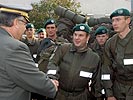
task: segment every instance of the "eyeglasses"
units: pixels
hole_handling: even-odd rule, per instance
[[[26,25],[28,22],[21,19],[17,19],[22,22]]]

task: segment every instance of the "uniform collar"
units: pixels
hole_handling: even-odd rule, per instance
[[[0,31],[1,35],[2,33],[6,35],[10,35],[8,36],[13,37],[10,33],[5,30],[4,28],[0,27]]]
[[[88,46],[82,50],[78,51],[74,44],[72,44],[70,48],[70,51],[73,52],[85,52],[89,50],[87,49],[90,49]]]
[[[122,39],[118,38],[119,39],[119,43],[123,46],[126,46],[130,39],[133,39],[133,33],[132,35],[133,31],[133,30],[132,28],[128,34],[127,34],[125,38]]]

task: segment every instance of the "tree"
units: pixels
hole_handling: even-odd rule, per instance
[[[29,13],[31,23],[33,23],[37,29],[41,27],[43,27],[45,21],[50,18],[58,19],[58,17],[54,12],[55,8],[59,6],[59,5],[68,9],[76,13],[79,13],[78,8],[80,7],[80,3],[77,3],[72,0],[41,0],[41,1],[37,3],[33,3],[32,6],[33,6],[33,10]]]

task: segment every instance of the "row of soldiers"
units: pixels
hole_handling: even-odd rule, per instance
[[[38,62],[39,60],[38,56],[39,56],[42,49],[50,46],[50,42],[51,44],[55,42],[57,43],[55,44],[66,42],[70,42],[71,44],[72,38],[71,34],[73,33],[67,35],[70,35],[71,38],[65,38],[65,36],[60,35],[59,36],[57,32],[58,32],[57,24],[56,23],[54,19],[48,19],[45,24],[44,27],[45,28],[41,28],[36,32],[35,33],[35,28],[33,24],[32,23],[28,23],[26,26],[26,29],[24,35],[21,40],[23,42],[28,46],[31,52],[31,54],[35,62]],[[93,29],[95,26],[95,29],[92,31],[91,29],[91,38],[88,42],[89,47],[90,46],[94,44],[95,36],[98,34],[103,34],[98,32],[98,31],[103,29],[108,34],[108,38],[109,37],[113,36],[111,35],[112,33],[108,30],[111,30],[110,27],[107,26],[107,24],[103,23],[102,24],[94,26]],[[50,27],[45,27],[48,25],[52,24],[51,25],[53,24],[53,32],[51,31],[48,30],[52,30],[48,28]],[[45,47],[44,48],[45,42],[48,42],[48,45]],[[100,28],[99,26],[103,26]],[[99,27],[99,29],[97,29],[98,27]],[[71,39],[71,41],[68,40]],[[66,32],[68,32],[67,30]],[[37,37],[36,35],[37,33]],[[43,43],[42,41],[43,39]]]
[[[38,68],[42,71],[46,73],[47,69],[48,68],[46,68],[49,62],[49,59],[51,55],[55,49],[55,47],[57,47],[62,44],[65,43],[71,42],[69,41],[68,40],[61,37],[57,36],[57,28],[55,20],[51,19],[50,19],[48,20],[47,20],[44,26],[45,29],[41,28],[37,31],[38,37],[37,39],[35,36],[35,28],[33,24],[32,23],[28,23],[26,26],[26,30],[25,32],[26,36],[24,37],[22,37],[21,41],[25,43],[29,48],[34,61],[38,64]],[[104,46],[104,44],[109,37],[108,30],[105,26],[102,26],[100,27],[96,30],[95,35],[96,36],[100,34],[106,35],[105,36],[106,39],[99,40],[97,39],[98,42],[103,46]],[[41,100],[45,98],[46,97],[40,96],[42,95],[32,93],[32,98],[40,100],[41,98]],[[91,43],[91,47],[94,49],[95,48],[93,44],[93,48]],[[41,37],[43,38],[40,38]]]
[[[123,8],[115,10],[110,16],[111,21],[112,19],[112,24],[114,31],[118,33],[109,38],[105,34],[107,31],[105,27],[101,26],[96,30],[94,35],[96,38],[96,42],[94,39],[94,44],[99,43],[98,48],[103,49],[103,55],[99,55],[97,46],[93,45],[93,43],[88,45],[91,35],[90,36],[91,31],[88,25],[83,23],[75,25],[72,30],[72,43],[56,42],[57,36],[53,34],[56,33],[57,29],[56,25],[50,22],[50,24],[45,23],[45,28],[47,33],[49,33],[47,38],[41,41],[41,46],[38,47],[37,54],[39,55],[38,60],[33,61],[30,51],[26,45],[26,44],[19,41],[25,29],[25,25],[29,22],[28,17],[28,12],[31,11],[32,7],[27,7],[15,5],[8,5],[0,5],[0,53],[1,57],[0,62],[0,100],[29,100],[30,93],[38,93],[47,97],[43,97],[40,99],[49,99],[53,98],[55,100],[92,100],[96,99],[101,100],[105,95],[107,100],[132,100],[133,98],[133,41],[133,30],[129,26],[131,21],[130,14],[128,10]],[[47,66],[42,66],[42,72],[35,66],[35,62],[39,64],[42,55],[40,54],[44,54],[44,58],[46,57],[48,63]],[[28,29],[28,34],[32,29],[27,27],[26,32]],[[102,90],[104,90],[105,94],[102,98]],[[50,55],[49,51],[53,52]],[[96,49],[92,48],[96,46]],[[104,41],[102,40],[104,36]],[[45,74],[45,69],[47,74]],[[91,84],[87,84],[91,82]],[[103,42],[106,41],[106,43]],[[44,53],[41,52],[44,51]]]
[[[29,22],[26,26],[26,30],[25,32],[27,36],[21,39],[23,40],[20,40],[27,44],[30,49],[32,57],[33,57],[34,61],[38,64],[38,68],[42,71],[49,74],[49,70],[51,70],[51,66],[54,66],[56,65],[51,64],[51,60],[55,59],[56,58],[56,54],[60,54],[58,50],[56,50],[60,47],[65,49],[62,50],[66,53],[67,52],[66,49],[68,49],[68,46],[66,46],[62,45],[68,43],[70,47],[71,47],[69,43],[75,44],[73,40],[69,41],[67,41],[71,39],[66,40],[68,39],[66,38],[62,38],[65,37],[60,34],[59,36],[57,33],[57,28],[55,20],[51,19],[47,20],[44,26],[45,30],[40,29],[37,33],[39,34],[42,32],[44,32],[45,36],[43,39],[36,39],[34,36],[35,31],[34,29],[34,25],[30,23]],[[89,58],[85,59],[86,58],[82,58],[86,63],[87,59],[88,61],[94,63],[95,60],[97,65],[91,64],[96,67],[94,70],[98,70],[95,72],[92,72],[96,75],[100,74],[99,73],[99,69],[102,69],[100,68],[98,69],[99,66],[101,67],[105,62],[104,57],[104,47],[107,40],[109,40],[109,38],[113,37],[115,33],[116,32],[111,29],[113,28],[104,23],[101,24],[92,28],[95,30],[91,31],[87,24],[79,24],[72,28],[73,35],[75,31],[82,31],[90,34],[86,36],[91,36],[86,40],[87,42],[87,46],[92,49],[92,51],[96,52],[99,56],[100,57],[100,61],[98,62],[96,61],[97,57],[93,60]],[[72,73],[70,73],[71,78],[69,79],[64,79],[67,78],[68,78],[66,74],[70,74],[68,73],[64,72],[65,73],[61,74],[62,72],[60,72],[60,75],[65,75],[63,76],[59,76],[62,77],[61,79],[57,76],[58,74],[51,76],[51,71],[50,73],[50,77],[58,79],[60,82],[61,83],[66,82],[64,84],[68,84],[67,85],[63,85],[60,84],[61,86],[59,90],[60,93],[61,91],[61,94],[59,94],[59,98],[57,95],[58,100],[66,100],[66,97],[68,98],[72,96],[78,96],[76,95],[81,93],[75,93],[75,91],[77,92],[81,92],[82,90],[83,89],[77,91],[76,89],[73,90],[69,89],[74,87],[74,88],[79,85],[85,84],[83,80],[79,80],[84,83],[82,83],[76,84],[78,83],[73,83],[73,85],[76,85],[71,87],[72,84],[70,85],[67,82],[71,80],[72,78],[72,82],[73,82],[72,76],[74,75]],[[105,94],[107,91],[103,90],[106,88],[105,87],[101,85],[102,83],[98,82],[100,83],[94,83],[98,80],[93,81],[95,80],[92,79],[93,80],[91,84],[88,87],[90,98],[90,100],[98,100],[96,99],[103,100],[105,99],[110,100],[116,100],[114,99],[107,99]],[[129,12],[125,9],[117,9],[111,16],[111,18],[117,16],[129,16]],[[45,99],[51,100],[51,98],[49,98],[36,94],[37,95],[33,94],[35,95],[31,97],[38,100],[47,100]],[[101,83],[99,84],[97,88],[100,90],[102,95],[100,97],[96,98],[95,95],[96,85],[98,84]],[[88,100],[88,97],[84,96],[85,97],[80,96],[82,97],[76,97],[72,100],[77,100],[75,99],[80,98],[80,100]],[[77,63],[81,66],[83,66],[79,63],[81,59],[79,61],[77,58],[75,63]],[[70,36],[68,37],[74,38],[74,35]],[[62,52],[62,56],[67,55]],[[73,70],[72,72],[74,73],[75,69],[71,69]],[[61,95],[62,93],[65,97],[62,97]],[[117,99],[120,100],[127,100],[125,99]],[[122,13],[119,13],[119,11],[122,11]],[[84,69],[85,72],[88,69]],[[70,71],[70,72],[72,71],[70,69],[68,72]],[[71,92],[74,92],[74,94],[72,93],[71,95]],[[80,76],[85,77],[84,75],[82,76],[82,75]],[[67,86],[68,85],[69,86],[70,87],[65,87]],[[91,79],[92,77],[88,77]],[[72,66],[75,68],[77,67]],[[54,55],[55,57],[55,58],[53,57]],[[69,59],[71,59],[70,56]],[[84,71],[83,74],[85,74]],[[86,82],[90,82],[90,80],[89,81]],[[115,96],[117,94],[116,92]],[[46,67],[48,66],[49,68]],[[65,69],[64,67],[63,70]],[[114,80],[114,75],[113,78]],[[97,95],[98,95],[98,93],[96,94]],[[54,67],[53,68],[54,69],[55,71]],[[70,91],[70,95],[69,93]]]

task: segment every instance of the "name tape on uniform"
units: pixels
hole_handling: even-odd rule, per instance
[[[93,73],[82,71],[80,71],[80,76],[83,77],[92,78]]]
[[[132,65],[133,63],[133,59],[124,59],[123,62],[124,60],[124,65]]]
[[[101,79],[102,80],[110,80],[110,74],[102,74]]]

